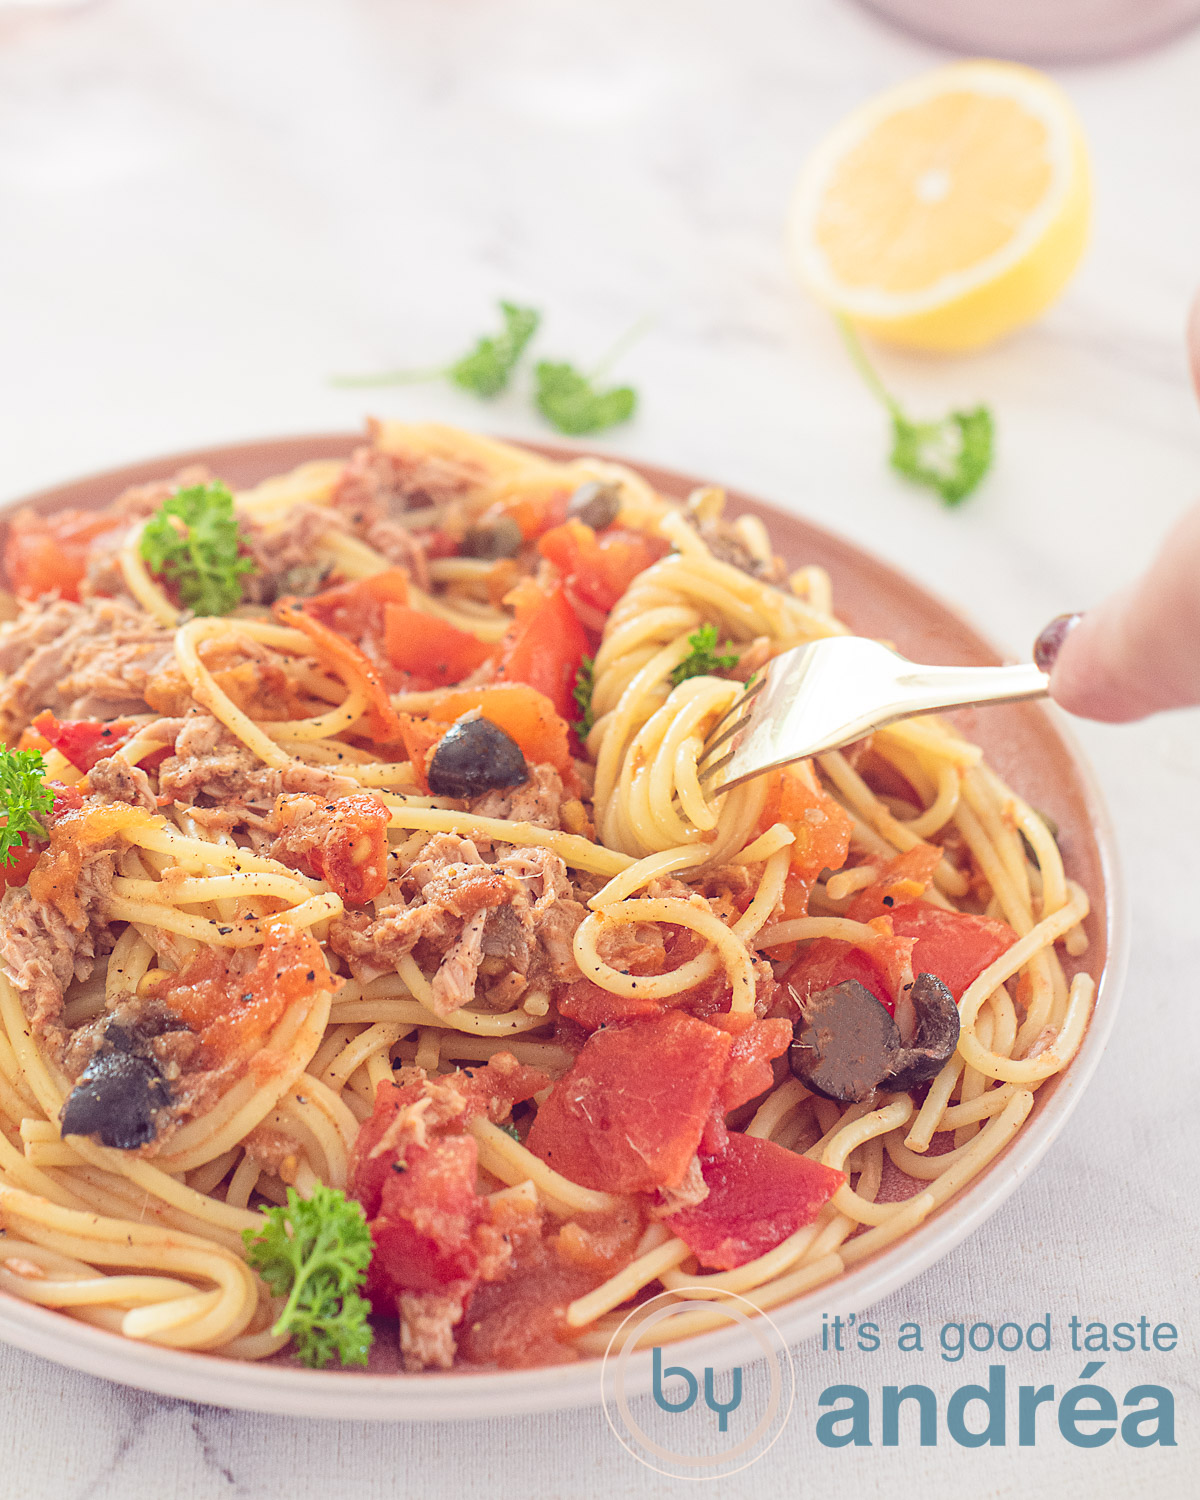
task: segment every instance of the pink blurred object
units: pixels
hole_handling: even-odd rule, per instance
[[[869,9],[922,38],[957,51],[1030,63],[1081,63],[1117,59],[1159,45],[1200,22],[1200,0],[860,0]]]

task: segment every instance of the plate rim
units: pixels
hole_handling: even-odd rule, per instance
[[[306,1370],[291,1366],[235,1361],[221,1356],[136,1342],[0,1291],[0,1340],[66,1366],[162,1396],[273,1415],[359,1421],[478,1420],[601,1405],[601,1361],[594,1358],[529,1370],[424,1372],[418,1375]],[[1039,704],[1036,709],[1066,752],[1075,786],[1082,793],[1106,889],[1103,916],[1107,950],[1091,1018],[1080,1049],[1037,1114],[1034,1132],[1021,1132],[962,1192],[903,1238],[837,1279],[770,1310],[791,1351],[818,1331],[822,1314],[861,1312],[943,1259],[997,1211],[1037,1166],[1067,1123],[1097,1069],[1116,1020],[1130,947],[1129,904],[1112,820],[1092,767],[1058,709]],[[71,503],[82,487],[133,485],[160,479],[190,464],[219,465],[304,447],[310,459],[344,456],[365,439],[363,433],[340,430],[213,444],[88,473],[0,503],[0,523],[24,505],[43,511]],[[732,488],[731,499],[767,516],[798,522],[839,555],[872,565],[932,602],[999,661],[1003,657],[964,613],[887,560],[816,521]],[[707,482],[670,467],[589,447],[502,437],[502,441],[558,460],[587,456],[625,465],[657,484],[668,475],[672,489],[688,489]],[[737,1327],[696,1336],[685,1342],[689,1357],[720,1370],[761,1358],[761,1346],[751,1331]],[[625,1390],[631,1397],[650,1389],[651,1354],[633,1354],[626,1367]]]

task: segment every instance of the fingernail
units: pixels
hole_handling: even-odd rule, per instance
[[[1035,663],[1045,673],[1051,671],[1062,646],[1068,635],[1078,624],[1083,617],[1081,612],[1064,613],[1052,620],[1040,633],[1035,641],[1033,653]]]

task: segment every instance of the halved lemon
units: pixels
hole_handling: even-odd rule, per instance
[[[811,155],[798,185],[789,220],[790,251],[797,274],[817,297],[881,339],[919,349],[949,351],[979,347],[1032,320],[1057,297],[1076,266],[1086,243],[1090,214],[1090,176],[1083,130],[1067,97],[1048,77],[1030,68],[990,61],[968,61],[941,68],[888,91],[850,115]]]

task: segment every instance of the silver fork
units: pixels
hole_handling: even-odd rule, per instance
[[[772,659],[711,731],[699,763],[699,778],[706,795],[715,796],[757,775],[810,756],[837,749],[898,720],[936,710],[1019,701],[1046,696],[1050,677],[1031,662],[997,668],[917,665],[875,640],[839,635],[794,648]]]

